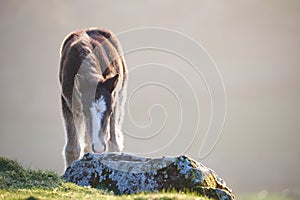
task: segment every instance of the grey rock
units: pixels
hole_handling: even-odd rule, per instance
[[[166,190],[191,191],[219,200],[233,200],[234,198],[231,190],[226,185],[225,181],[218,177],[214,171],[206,167],[200,163],[186,156],[172,157],[152,158],[140,157],[129,154],[121,153],[106,153],[100,154],[88,153],[83,156],[83,158],[72,163],[70,167],[67,168],[63,176],[66,181],[75,183],[82,186],[90,186],[96,188],[112,191],[116,194],[129,194],[141,192],[149,192]]]

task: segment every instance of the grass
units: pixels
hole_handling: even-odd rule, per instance
[[[191,193],[165,192],[155,193],[143,193],[132,195],[125,195],[117,196],[111,193],[102,190],[98,190],[90,187],[82,187],[75,184],[66,182],[53,172],[39,170],[37,171],[23,168],[18,162],[5,158],[0,157],[0,199],[32,199],[30,200],[39,199],[108,199],[112,200],[129,199],[142,200],[151,199],[157,199],[168,200],[174,199],[183,200],[188,199],[208,200],[208,198],[200,197],[195,194]]]

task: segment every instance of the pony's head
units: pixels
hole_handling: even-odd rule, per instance
[[[118,75],[114,76],[98,83],[95,95],[95,100],[93,101],[89,110],[91,115],[92,123],[92,148],[94,152],[99,153],[103,152],[107,150],[107,144],[110,136],[109,132],[110,124],[110,115],[112,114],[113,98],[112,94],[117,83]]]
[[[81,97],[82,108],[85,126],[86,132],[91,140],[87,143],[91,143],[93,152],[97,153],[101,153],[107,151],[107,147],[110,136],[110,117],[112,113],[114,99],[113,95],[118,79],[118,74],[101,80],[94,83],[89,80],[82,80],[82,76],[79,81]]]

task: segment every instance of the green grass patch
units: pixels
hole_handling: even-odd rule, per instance
[[[49,199],[104,199],[117,200],[124,199],[147,200],[154,200],[158,199],[167,200],[171,199],[186,200],[194,199],[203,200],[208,200],[208,198],[200,197],[196,194],[192,193],[168,192],[152,193],[143,193],[132,195],[125,195],[117,196],[112,193],[88,187],[83,187],[72,183],[68,183],[55,173],[46,171],[25,169],[17,162],[9,159],[0,157],[0,199]]]
[[[57,187],[62,184],[62,179],[56,174],[52,172],[43,171],[25,170],[18,162],[4,158],[0,157],[0,189],[19,189],[42,188],[49,189]]]

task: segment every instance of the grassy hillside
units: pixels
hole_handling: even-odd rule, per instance
[[[117,196],[108,192],[88,187],[82,187],[71,183],[67,183],[56,174],[52,172],[44,171],[39,170],[39,171],[24,169],[18,162],[5,158],[0,158],[0,199],[41,199],[108,199],[112,200],[129,199],[143,200],[160,199],[169,200],[173,199],[184,200],[196,199],[201,200],[210,200],[205,197],[200,197],[192,193],[188,194],[175,192],[147,193],[143,193],[134,195],[127,195]],[[291,199],[270,195],[263,198],[259,197],[255,194],[252,195],[240,197],[237,199],[248,200],[255,200],[259,199],[268,200],[289,200]]]
[[[52,172],[28,170],[23,168],[18,162],[3,158],[0,157],[0,199],[64,199],[68,198],[73,199],[109,199],[113,200],[124,199],[140,199],[138,200],[147,199],[191,199],[208,200],[208,198],[198,196],[194,194],[188,194],[172,192],[154,193],[143,193],[135,195],[129,195],[115,196],[114,194],[88,187],[83,187],[70,183],[65,182],[56,174]]]

